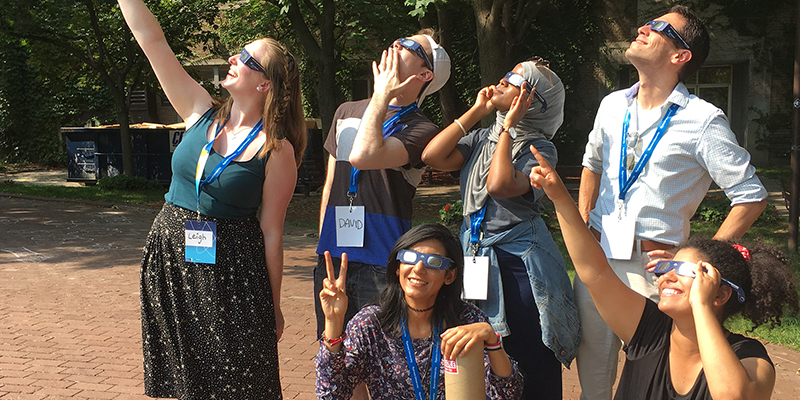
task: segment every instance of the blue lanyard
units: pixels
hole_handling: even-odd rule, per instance
[[[383,137],[384,140],[399,131],[403,129],[405,125],[398,124],[398,121],[412,112],[419,110],[418,103],[414,102],[404,107],[389,105],[389,110],[398,110],[398,112],[384,122],[382,127]],[[353,200],[357,195],[358,177],[360,170],[351,166],[351,176],[347,195],[350,201],[350,206],[352,207]]]
[[[201,186],[209,184],[216,180],[225,168],[247,148],[257,136],[263,127],[263,119],[256,124],[242,143],[238,146],[234,152],[230,154],[221,161],[204,180],[200,180],[209,156],[210,151],[216,138],[222,129],[228,123],[230,116],[223,123],[217,127],[214,138],[204,146],[199,157],[195,177],[195,181],[197,200],[197,211],[199,215],[200,193]]]
[[[473,252],[473,257],[475,257],[477,253],[482,234],[480,227],[484,219],[487,206],[485,203],[482,208],[471,216],[470,221],[470,247]]]
[[[626,113],[623,125],[619,179],[619,188],[620,186],[619,200],[624,201],[626,194],[638,178],[652,154],[656,146],[665,133],[671,119],[679,108],[678,104],[673,103],[670,107],[660,123],[653,138],[634,167],[631,173],[630,179],[628,179],[626,166],[627,150],[627,139],[630,120],[630,111],[626,109]]]
[[[417,400],[425,400],[421,379],[406,320],[404,317],[401,321],[402,337],[406,359],[410,374],[415,394]],[[436,400],[438,389],[439,373],[441,361],[441,349],[440,351],[441,340],[439,336],[440,326],[440,322],[434,326],[433,339],[433,344],[431,358],[430,387],[429,392],[430,400]]]

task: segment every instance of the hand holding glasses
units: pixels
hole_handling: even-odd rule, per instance
[[[667,273],[672,269],[678,275],[692,278],[696,278],[694,271],[697,265],[693,263],[681,261],[674,261],[664,260],[657,263],[653,272],[658,277]],[[745,300],[745,295],[743,289],[725,278],[721,277],[721,283],[732,288],[737,295],[738,301],[742,304]],[[703,268],[704,272],[708,269]]]

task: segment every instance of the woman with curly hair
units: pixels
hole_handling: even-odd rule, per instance
[[[307,141],[301,102],[299,70],[295,59],[279,42],[265,37],[246,44],[241,52],[229,57],[230,66],[222,85],[231,95],[227,100],[215,99],[186,72],[170,48],[156,19],[141,0],[118,0],[126,22],[147,57],[169,101],[186,124],[187,130],[172,157],[172,178],[165,205],[156,218],[145,245],[141,271],[141,296],[145,394],[152,397],[188,399],[282,399],[276,344],[283,331],[284,321],[279,302],[283,267],[283,229],[285,213],[295,187],[297,169]]]
[[[778,324],[785,311],[797,313],[799,309],[795,278],[787,267],[788,259],[777,251],[761,244],[745,246],[709,239],[691,238],[678,249],[672,260],[660,260],[655,267],[660,298],[657,305],[625,286],[608,264],[601,248],[583,221],[575,204],[555,171],[532,146],[532,152],[540,163],[530,174],[531,184],[544,190],[555,206],[565,242],[578,274],[587,287],[603,319],[625,344],[626,361],[614,399],[769,399],[772,392],[775,380],[775,369],[763,345],[758,341],[727,331],[723,324],[729,317],[738,313],[758,326],[765,323]]]

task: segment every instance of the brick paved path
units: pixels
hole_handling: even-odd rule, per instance
[[[124,207],[118,209],[75,203],[0,197],[0,400],[27,399],[149,399],[143,395],[138,283],[140,248],[157,210]],[[304,236],[306,231],[288,228],[285,240],[285,272],[282,296],[287,325],[279,350],[284,397],[288,399],[313,399],[313,359],[318,347],[315,340],[311,274],[315,260],[316,239]],[[800,354],[782,347],[769,345],[768,349],[778,367],[778,381],[773,399],[800,399]],[[564,399],[577,399],[577,380],[574,370],[564,372]]]

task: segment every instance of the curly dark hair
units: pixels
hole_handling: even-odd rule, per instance
[[[400,326],[401,319],[407,317],[408,309],[403,290],[397,273],[400,263],[396,258],[399,251],[410,248],[420,242],[430,239],[438,240],[445,248],[446,256],[452,260],[450,269],[456,269],[456,278],[451,284],[442,286],[438,293],[434,306],[432,316],[433,321],[443,320],[445,327],[461,325],[460,316],[466,305],[460,298],[463,282],[463,254],[461,244],[449,229],[440,224],[429,223],[420,225],[411,229],[399,238],[390,253],[386,270],[386,285],[382,291],[378,301],[381,308],[377,316],[384,331],[391,336],[400,337],[401,333]]]
[[[788,268],[789,258],[776,247],[767,245],[760,241],[743,245],[750,253],[750,262],[746,261],[742,254],[731,245],[735,243],[696,237],[692,237],[678,249],[694,249],[720,272],[722,276],[741,287],[745,294],[746,299],[744,303],[739,303],[734,294],[723,307],[723,321],[729,317],[738,313],[753,323],[753,328],[768,323],[773,327],[780,324],[780,319],[788,309],[795,316],[800,310],[800,304],[794,275]]]

